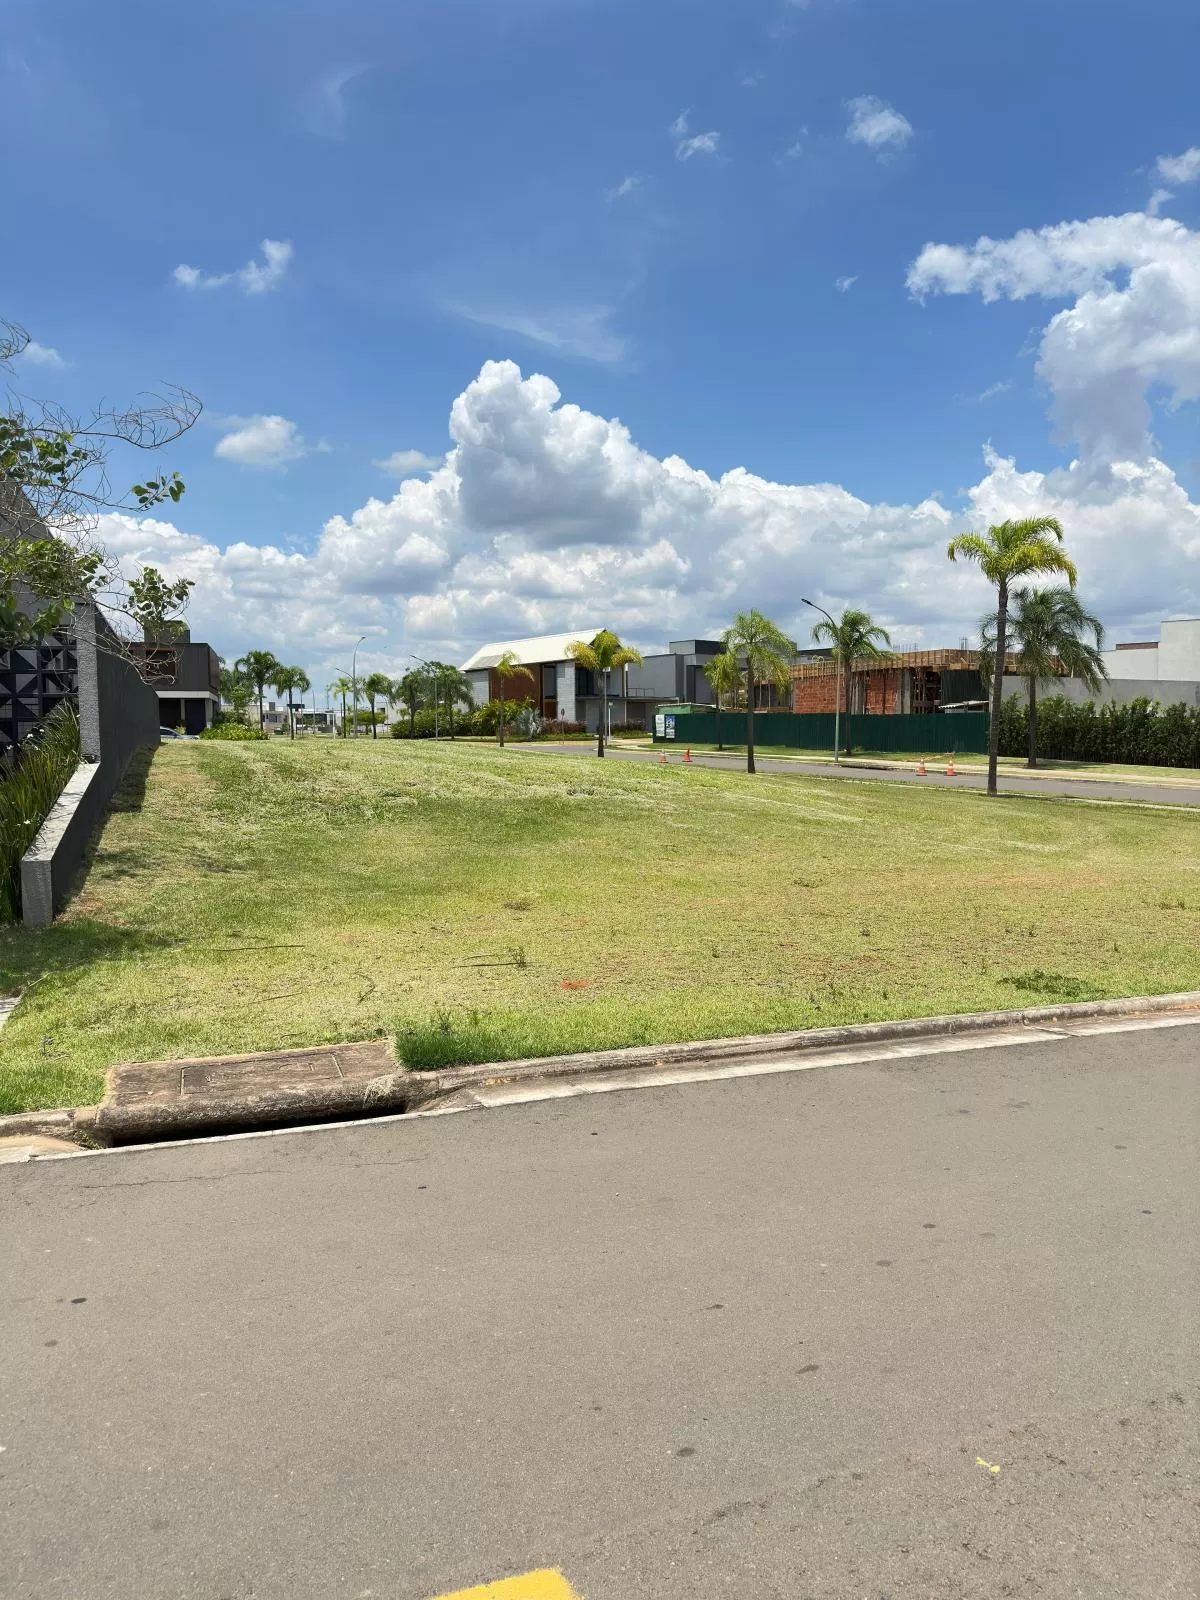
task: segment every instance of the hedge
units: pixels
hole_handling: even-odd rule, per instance
[[[1164,706],[1146,697],[1121,705],[1110,702],[1077,704],[1062,696],[1050,696],[1037,702],[1037,752],[1038,758],[1163,766],[1200,767],[1200,707],[1190,707],[1182,702]],[[1016,693],[1003,701],[1000,724],[1000,754],[1007,756],[1028,756],[1028,706],[1026,697]]]
[[[204,729],[199,734],[199,739],[234,741],[265,740],[269,737],[266,732],[239,722],[220,722]]]
[[[18,747],[11,748],[0,759],[0,921],[16,921],[20,915],[20,862],[80,761],[80,740],[78,718],[70,703],[62,703],[49,714],[43,728]]]

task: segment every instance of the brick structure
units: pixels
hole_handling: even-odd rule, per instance
[[[859,660],[852,663],[849,678],[849,710],[854,714],[919,714],[936,712],[942,704],[983,699],[977,652],[959,649],[895,653],[879,661]],[[793,670],[792,709],[798,713],[832,713],[837,708],[840,684],[844,712],[847,708],[839,664],[827,658],[798,663]],[[1008,657],[1008,671],[1015,670],[1015,658]]]

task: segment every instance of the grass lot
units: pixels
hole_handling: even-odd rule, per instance
[[[262,744],[182,743],[161,748],[109,817],[85,890],[51,929],[0,933],[0,991],[26,994],[0,1039],[0,1110],[95,1101],[107,1067],[120,1060],[237,1052],[397,1033],[405,1058],[418,1065],[1197,987],[1200,983],[1200,818],[1177,813],[905,787],[861,781],[743,774],[496,751],[476,744],[316,741]]]
[[[1200,785],[1200,768],[1071,761],[1042,758],[1035,769],[1029,769],[1025,757],[1001,757],[998,762],[1000,774],[1036,779],[1040,775]],[[874,752],[857,748],[851,757],[842,756],[843,763],[877,762],[900,765],[916,764],[923,759],[932,767],[944,765],[947,754],[926,752]],[[833,750],[770,746],[756,743],[756,755],[765,759],[805,762],[832,762]],[[689,746],[695,754],[724,754],[745,757],[745,745],[726,740],[719,753],[716,743],[690,743],[679,739],[674,747],[668,743],[655,746],[673,756]],[[961,752],[953,757],[956,769],[965,772],[987,772],[987,755]]]

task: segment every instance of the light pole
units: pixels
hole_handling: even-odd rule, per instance
[[[357,648],[368,636],[360,636],[354,647],[352,655],[352,675],[353,738],[358,736],[357,706],[357,685],[356,664]]]
[[[839,658],[838,665],[838,673],[835,694],[835,764],[840,764],[840,717],[841,695],[842,663]],[[818,611],[827,618],[834,630],[836,638],[837,624],[834,619],[824,608],[801,596],[802,603]],[[848,692],[847,694],[847,713],[849,717]],[[838,653],[840,658],[840,647]]]

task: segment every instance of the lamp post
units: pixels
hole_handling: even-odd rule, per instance
[[[840,715],[841,697],[842,663],[839,658],[837,680],[835,692],[835,764],[840,764]],[[819,611],[831,624],[835,631],[836,637],[837,624],[833,617],[824,609],[805,597],[801,597],[802,603],[811,608]],[[847,694],[847,713],[849,717],[848,692]],[[839,657],[841,653],[839,648]]]
[[[357,647],[366,640],[366,636],[360,636],[354,647],[352,655],[352,696],[353,718],[353,737],[357,738],[358,734],[357,707],[357,684],[356,665]]]

